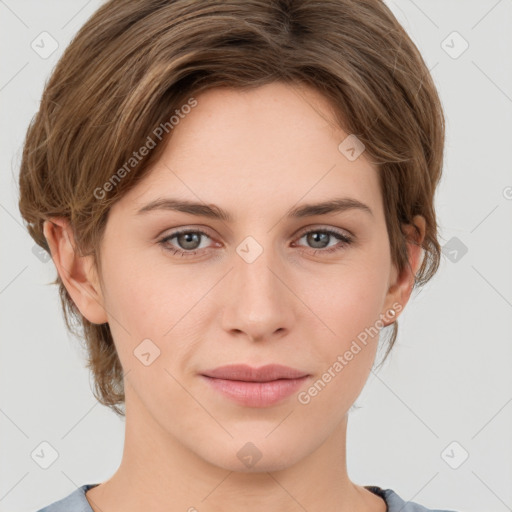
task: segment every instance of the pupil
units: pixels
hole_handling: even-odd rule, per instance
[[[198,242],[199,235],[196,233],[186,233],[180,236],[185,237],[185,243],[183,244],[179,244],[184,248],[188,249],[192,249],[197,248],[193,245]],[[193,246],[189,246],[190,242]]]

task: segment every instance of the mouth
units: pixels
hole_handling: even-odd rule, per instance
[[[297,391],[309,379],[310,375],[304,371],[281,365],[272,364],[257,368],[246,365],[228,365],[205,371],[199,375],[217,392],[235,402],[246,407],[266,407],[277,404]]]

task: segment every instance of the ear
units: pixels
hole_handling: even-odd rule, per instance
[[[423,249],[421,245],[424,239],[426,230],[426,223],[423,216],[417,215],[413,218],[412,224],[406,224],[402,225],[402,231],[406,238],[406,242],[407,254],[410,267],[406,265],[399,275],[394,265],[392,281],[390,284],[382,313],[387,318],[391,320],[384,325],[389,325],[395,321],[400,311],[404,309],[411,295],[415,281],[416,274],[422,262],[423,256]],[[387,313],[390,309],[394,309],[396,313],[393,318]],[[419,230],[419,235],[414,227],[415,224]]]
[[[76,254],[73,232],[66,218],[53,218],[44,222],[44,234],[49,245],[53,261],[60,276],[71,298],[81,313],[86,319],[95,324],[101,324],[109,322],[103,305],[103,297],[96,270],[93,264],[92,256],[80,256]]]

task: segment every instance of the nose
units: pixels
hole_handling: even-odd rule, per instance
[[[289,271],[276,253],[269,247],[265,247],[262,252],[253,259],[261,249],[253,242],[248,245],[241,244],[233,256],[233,268],[230,272],[226,284],[222,323],[225,330],[233,335],[247,338],[252,341],[260,341],[285,336],[296,322],[296,315],[295,310],[298,301],[288,287],[287,282],[291,277]]]

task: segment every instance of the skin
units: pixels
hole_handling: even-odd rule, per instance
[[[197,96],[198,105],[176,126],[163,154],[147,177],[112,207],[101,247],[103,279],[99,278],[89,257],[78,257],[73,250],[73,235],[64,218],[45,223],[45,232],[57,269],[80,312],[93,323],[109,323],[125,374],[126,428],[124,451],[119,470],[109,479],[85,494],[94,512],[168,511],[204,511],[265,510],[269,512],[335,510],[385,512],[384,500],[349,480],[346,465],[346,437],[348,413],[367,381],[377,350],[378,334],[307,404],[300,404],[296,393],[272,407],[252,408],[234,403],[206,385],[198,375],[200,371],[231,363],[265,364],[278,362],[310,373],[311,378],[300,390],[307,390],[351,345],[354,339],[395,305],[397,317],[409,299],[422,253],[420,246],[408,242],[410,267],[399,274],[392,262],[376,168],[363,155],[351,162],[337,148],[347,134],[335,126],[328,101],[315,90],[276,82],[251,91],[213,89]],[[137,215],[137,210],[155,198],[169,196],[220,206],[234,216],[231,223],[167,209]],[[291,220],[284,216],[291,207],[344,196],[356,199],[371,207],[372,215],[356,209]],[[198,253],[192,256],[180,256],[164,250],[158,241],[182,227],[204,229],[209,235],[197,239]],[[328,237],[322,246],[302,234],[305,229],[331,228],[354,238],[352,243],[331,254],[324,250],[340,244],[336,237]],[[136,347],[147,337],[159,348],[161,354],[147,367],[133,354]],[[235,250],[248,235],[254,238],[264,250],[256,260],[248,264]],[[249,469],[236,453],[250,440],[263,456]],[[166,245],[187,251],[187,239],[175,237]],[[416,243],[424,238],[425,221],[419,216],[412,220],[422,232]],[[404,232],[412,236],[412,226],[404,226]]]

